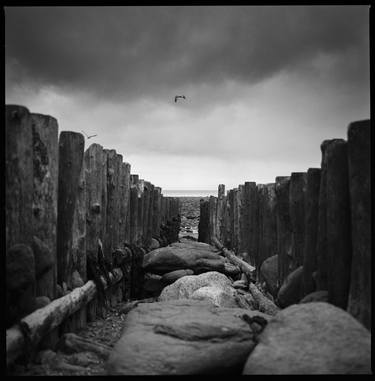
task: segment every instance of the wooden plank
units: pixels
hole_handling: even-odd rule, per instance
[[[348,312],[360,321],[366,327],[371,331],[371,307],[372,303],[371,276],[371,207],[371,151],[373,148],[371,142],[371,130],[370,120],[364,120],[351,123],[348,128],[348,152],[349,180],[351,211],[351,228],[352,250],[351,278],[348,305]]]
[[[292,234],[292,264],[293,270],[302,265],[303,261],[304,233],[305,235],[305,202],[306,180],[306,172],[293,172],[291,174],[289,190],[289,211],[291,220]]]
[[[198,228],[198,241],[200,242],[209,243],[209,201],[204,201],[202,198],[200,201],[200,214]]]
[[[321,163],[321,178],[319,194],[318,228],[317,243],[316,253],[317,257],[317,267],[316,278],[317,290],[328,290],[328,269],[327,238],[326,221],[327,217],[327,194],[326,190],[327,170],[327,164],[326,151],[328,146],[334,139],[332,140],[325,140],[322,142],[320,147],[322,156]]]
[[[31,121],[33,140],[33,173],[34,177],[33,188],[33,210],[32,219],[33,235],[40,239],[48,249],[51,260],[52,267],[39,276],[37,268],[36,296],[46,296],[52,301],[56,296],[57,270],[56,261],[56,237],[57,215],[57,197],[58,175],[58,127],[57,120],[51,116],[38,114],[31,114]],[[38,256],[36,249],[34,244],[34,256]]]
[[[130,243],[130,229],[129,218],[130,186],[130,165],[127,163],[120,163],[119,172],[119,218],[118,222],[119,226],[119,247],[123,248],[125,243]]]
[[[73,264],[71,255],[72,249],[72,228],[74,219],[74,215],[79,187],[79,182],[82,166],[84,147],[84,138],[82,134],[68,131],[61,131],[59,141],[59,169],[58,192],[58,206],[57,229],[57,281],[61,285],[65,282],[70,285]]]
[[[255,182],[245,182],[244,190],[245,216],[246,221],[247,240],[246,240],[248,256],[249,263],[253,266],[255,266],[255,262],[256,254],[258,250],[258,209],[257,190]]]
[[[286,277],[291,271],[292,240],[292,231],[289,210],[289,193],[290,177],[286,176],[278,176],[275,180],[275,189],[276,203],[275,208],[276,218],[277,240],[278,266],[278,282],[280,286]]]
[[[137,184],[138,196],[138,216],[137,223],[138,221],[137,228],[137,245],[139,246],[143,246],[143,236],[144,214],[144,206],[145,202],[144,189],[144,180],[140,178]]]
[[[265,184],[259,187],[259,201],[260,199],[259,207],[260,211],[259,213],[260,217],[259,224],[260,233],[258,254],[256,260],[256,267],[258,272],[264,260],[276,254],[277,252],[277,241],[276,220],[275,207],[276,203],[275,190],[275,183],[268,183],[270,184]]]
[[[144,191],[143,195],[144,199],[143,218],[142,232],[143,240],[143,245],[144,247],[148,247],[148,225],[150,209],[150,199],[151,193],[150,195],[151,187],[151,183],[145,180],[144,185]]]
[[[303,293],[306,295],[314,291],[316,287],[313,274],[316,270],[316,248],[317,238],[318,216],[319,192],[321,172],[321,168],[309,168],[307,172],[306,195],[305,226],[305,238],[303,254],[304,258],[303,263]]]
[[[350,200],[348,174],[348,165],[347,142],[341,139],[337,139],[327,147],[327,243],[328,265],[328,301],[333,304],[343,309],[347,308],[350,280],[352,253],[350,216]]]
[[[10,328],[6,334],[7,340],[6,344],[7,352],[7,365],[9,365],[22,354],[28,348],[27,343],[35,348],[38,343],[49,333],[62,324],[65,319],[86,305],[88,301],[92,300],[95,296],[97,291],[94,282],[90,280],[83,286],[75,289],[68,294],[58,299],[56,299],[46,306],[37,310],[20,320],[21,329],[18,324]],[[113,284],[119,282],[122,278],[122,273],[120,269],[114,269],[113,274],[110,274],[110,278]],[[107,283],[102,279],[104,288],[108,287]]]
[[[138,216],[138,190],[136,185],[131,185],[130,192],[130,243],[132,244],[136,244],[137,240],[137,236]]]
[[[217,198],[214,196],[210,196],[209,201],[209,207],[208,205],[209,211],[209,243],[210,243],[212,238],[216,236],[215,226],[216,224],[215,218],[216,206]]]
[[[5,195],[6,215],[6,248],[7,252],[14,244],[21,244],[31,245],[32,239],[32,219],[33,175],[33,161],[32,138],[31,117],[29,111],[25,107],[14,105],[6,105],[6,118],[5,133],[6,143],[5,147],[6,191]]]
[[[216,235],[218,239],[222,242],[225,242],[225,238],[224,225],[225,221],[224,220],[226,201],[225,196],[225,185],[223,184],[219,184],[218,189],[217,205],[216,214]]]
[[[155,188],[153,184],[150,184],[149,195],[149,209],[147,225],[147,236],[146,234],[147,240],[147,248],[149,248],[151,244],[153,233],[153,223],[154,203],[154,190]]]
[[[152,226],[152,236],[156,238],[160,236],[160,229],[161,199],[161,189],[160,187],[156,187],[154,188],[153,197],[154,198],[153,205]]]
[[[126,162],[122,164],[122,169],[124,172],[125,176],[124,180],[123,197],[123,206],[125,209],[125,221],[124,226],[125,234],[124,239],[126,243],[130,243],[131,242],[130,235],[130,176],[131,166],[130,164]]]
[[[115,150],[111,149],[112,150],[104,150],[107,158],[107,207],[106,230],[105,238],[103,244],[104,255],[107,262],[112,266],[112,253],[119,245],[119,230],[120,210],[119,193],[120,195],[119,178],[120,166],[122,162],[122,155],[117,154]]]

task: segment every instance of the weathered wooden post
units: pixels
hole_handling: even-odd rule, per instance
[[[144,194],[143,192],[144,198],[143,221],[142,231],[143,239],[143,246],[146,247],[148,246],[148,225],[150,209],[150,203],[151,187],[151,183],[145,180],[144,185]]]
[[[322,155],[321,164],[321,176],[319,192],[319,199],[318,222],[317,245],[316,251],[317,259],[317,263],[316,280],[317,290],[328,290],[328,269],[327,238],[326,222],[327,216],[327,193],[326,189],[327,183],[327,165],[326,150],[328,146],[334,139],[330,140],[325,140],[322,142],[320,147]]]
[[[120,208],[119,231],[119,244],[122,249],[125,243],[130,243],[130,171],[131,167],[130,164],[123,162],[125,163],[121,163],[120,170],[120,177],[119,181],[120,191]]]
[[[202,198],[200,201],[200,213],[198,229],[198,241],[200,242],[209,243],[209,201],[204,201]]]
[[[352,250],[351,278],[348,305],[348,311],[371,331],[371,217],[371,144],[370,119],[351,123],[348,128],[348,151],[349,181],[351,212],[351,228]]]
[[[228,248],[233,250],[235,248],[234,237],[234,189],[230,189],[232,190],[229,190],[227,195],[228,203],[228,219],[229,225],[228,234],[229,238],[227,242],[228,246]]]
[[[276,215],[275,212],[275,183],[270,183],[268,184],[262,184],[258,185],[259,213],[258,221],[259,219],[259,241],[258,254],[256,260],[256,267],[258,272],[263,261],[269,257],[275,255],[277,251]]]
[[[255,259],[258,248],[258,227],[257,190],[255,182],[245,182],[244,189],[244,199],[245,219],[246,239],[246,243],[248,254],[248,260],[251,265],[255,267]]]
[[[238,244],[238,252],[242,259],[243,259],[247,262],[249,261],[247,244],[248,230],[248,225],[247,212],[245,208],[245,188],[244,184],[240,184],[238,188],[238,192],[237,196],[238,202],[239,225]]]
[[[216,204],[217,200],[215,196],[210,196],[209,201],[209,243],[211,243],[211,239],[216,236],[216,231],[215,226],[216,222],[215,218]]]
[[[154,197],[152,227],[152,236],[159,239],[160,235],[161,213],[161,188],[159,187],[155,187],[154,190]]]
[[[137,228],[137,245],[139,246],[143,246],[143,236],[144,214],[144,206],[145,202],[144,187],[144,180],[140,178],[137,184],[138,196],[138,212],[137,223],[138,221]]]
[[[216,220],[217,224],[216,225],[216,231],[217,237],[221,243],[224,243],[225,239],[224,224],[225,223],[224,218],[226,201],[225,198],[225,185],[221,183],[218,187],[217,209]]]
[[[289,193],[290,177],[286,176],[278,176],[275,180],[275,189],[276,203],[275,210],[276,214],[277,236],[278,269],[279,276],[278,280],[280,286],[291,270],[292,242],[292,230],[289,212]]]
[[[122,155],[117,154],[113,149],[109,150],[105,149],[104,151],[106,155],[107,163],[107,207],[106,230],[105,238],[103,244],[104,256],[109,265],[112,265],[112,252],[118,247],[119,239],[119,226],[118,221],[120,220],[119,183],[119,178],[120,168],[122,161]]]
[[[313,278],[313,274],[316,270],[317,263],[316,252],[318,221],[319,188],[320,186],[321,168],[309,168],[307,172],[305,215],[305,237],[303,254],[304,258],[303,263],[303,274],[304,296],[314,291],[316,287],[315,282]]]
[[[240,218],[240,193],[239,188],[235,188],[234,190],[233,188],[233,240],[234,246],[233,246],[236,253],[238,256],[239,251],[240,235],[239,216]]]
[[[38,114],[31,114],[31,119],[33,142],[33,173],[34,177],[33,188],[33,207],[32,220],[33,234],[38,240],[34,239],[33,248],[36,266],[36,296],[46,296],[52,301],[56,296],[57,273],[56,258],[56,241],[57,207],[58,165],[58,127],[57,120],[50,116]],[[40,246],[46,246],[45,250]],[[38,244],[40,239],[42,245]]]
[[[348,167],[347,142],[341,139],[337,139],[327,147],[327,243],[328,263],[329,267],[328,280],[328,298],[329,302],[344,309],[347,308],[348,297],[350,284],[350,279],[352,252],[351,235],[350,212],[350,197],[349,192]]]
[[[86,198],[85,161],[83,160],[82,166],[79,178],[78,189],[74,213],[72,231],[72,241],[70,257],[72,266],[71,271],[71,277],[68,283],[68,288],[72,290],[78,287],[82,287],[86,283],[87,279],[86,235]],[[85,306],[70,316],[63,324],[62,329],[65,332],[73,332],[86,326],[87,320],[87,310]]]
[[[106,155],[101,145],[94,143],[89,146],[84,153],[84,166],[86,186],[85,190],[86,216],[86,257],[96,263],[98,262],[98,244],[99,240],[104,241],[106,219],[106,176],[107,172],[106,165]],[[89,321],[95,320],[97,311],[97,301],[95,297],[87,306],[87,317]]]
[[[33,193],[33,152],[31,118],[29,111],[25,107],[14,105],[7,105],[6,110],[5,139],[6,139],[5,152],[6,188],[5,192],[6,232],[6,322],[8,327],[19,318],[33,311],[35,304],[35,265],[34,256],[31,248],[32,242],[33,219],[32,215]]]
[[[306,172],[291,172],[289,191],[289,209],[292,231],[292,264],[293,270],[302,265],[303,261],[304,232],[305,218],[305,202],[306,180]]]
[[[151,244],[152,240],[153,232],[153,223],[154,203],[154,189],[155,189],[154,185],[150,183],[149,196],[149,208],[147,224],[147,235],[146,233],[147,241],[146,239],[147,244],[147,248],[149,248]]]
[[[79,184],[83,160],[84,144],[84,138],[82,134],[68,131],[61,131],[59,141],[59,168],[58,191],[58,205],[57,228],[57,277],[58,283],[62,286],[64,281],[67,285],[71,284],[71,280],[73,265],[72,250],[73,230],[72,230],[76,205],[79,189]]]

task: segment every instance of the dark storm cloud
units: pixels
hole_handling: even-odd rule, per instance
[[[227,80],[256,83],[283,70],[294,70],[319,54],[339,55],[356,48],[359,62],[367,59],[367,49],[368,8],[363,6],[311,7],[215,7],[93,7],[5,8],[6,34],[7,87],[19,83],[32,82],[34,86],[52,85],[75,91],[87,91],[98,97],[135,98],[163,94],[167,91],[178,91],[186,86],[219,84]],[[347,81],[362,75],[354,65],[353,70],[342,69]]]

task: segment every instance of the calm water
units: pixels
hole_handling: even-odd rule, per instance
[[[163,195],[169,197],[207,197],[212,195],[213,196],[217,196],[217,190],[164,190],[163,188],[162,193]]]

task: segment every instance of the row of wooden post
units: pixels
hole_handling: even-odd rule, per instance
[[[370,121],[364,120],[351,123],[348,128],[347,140],[341,139],[326,140],[321,145],[322,160],[320,168],[310,168],[305,172],[295,172],[288,176],[277,176],[274,183],[266,184],[259,184],[248,182],[228,191],[226,196],[224,185],[218,186],[218,197],[211,196],[208,201],[201,201],[200,209],[199,240],[210,244],[212,237],[216,237],[228,248],[259,270],[264,260],[277,254],[279,286],[283,283],[287,275],[299,267],[303,265],[303,294],[306,295],[316,290],[327,290],[329,301],[337,306],[347,310],[369,328],[371,324],[371,197],[370,189],[371,177],[371,144]]]
[[[121,251],[126,257],[135,247],[142,255],[149,250],[155,238],[162,247],[178,236],[179,208],[178,199],[163,196],[161,189],[131,173],[129,163],[123,161],[123,157],[114,150],[103,149],[100,144],[91,144],[86,150],[83,134],[63,130],[58,138],[58,124],[56,119],[50,116],[30,113],[26,107],[15,105],[6,105],[6,232],[7,282],[7,328],[20,318],[34,311],[38,303],[38,297],[47,297],[51,301],[88,281],[88,258],[98,261],[101,247],[107,269],[112,269],[116,264],[115,252]],[[130,266],[142,261],[129,260]],[[126,291],[125,299],[132,296]],[[123,279],[127,286],[130,279]]]

